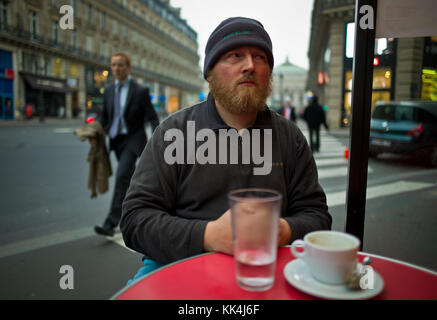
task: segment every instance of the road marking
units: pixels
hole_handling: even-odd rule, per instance
[[[345,166],[344,167],[332,168],[318,168],[318,175],[319,179],[333,178],[336,177],[344,177],[348,175],[348,168],[349,167]],[[368,169],[368,173],[372,173],[374,171],[373,170],[369,165]]]
[[[50,235],[34,238],[0,246],[0,258],[22,253],[28,252],[34,250],[54,245],[60,244],[72,241],[77,240],[91,236],[95,234],[90,226],[85,228],[79,229],[62,232],[57,232]]]
[[[110,240],[127,249],[132,252],[137,252],[131,249],[126,246],[122,237],[122,234],[120,233],[116,234],[111,238],[107,238]]]
[[[344,156],[344,150],[340,151],[330,152],[317,153],[313,154],[313,155],[315,159],[320,158],[330,158],[335,157],[342,158],[343,160]]]
[[[69,128],[56,128],[52,131],[55,133],[73,133],[73,130],[75,129]]]
[[[404,181],[398,181],[396,182],[368,187],[367,189],[366,198],[367,200],[382,197],[393,195],[406,192],[410,192],[432,187],[436,187],[437,184],[429,183],[418,182]],[[337,192],[327,193],[327,203],[329,207],[340,205],[344,205],[346,202],[346,190]]]
[[[325,159],[321,159],[317,158],[316,160],[315,158],[316,164],[319,168],[319,166],[336,165],[346,165],[348,164],[348,160],[346,160],[343,158],[335,158],[331,159],[329,158]]]

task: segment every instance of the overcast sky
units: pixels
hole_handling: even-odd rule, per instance
[[[308,69],[308,62],[307,53],[309,42],[311,15],[313,0],[169,0],[172,6],[181,8],[181,16],[198,34],[199,53],[201,60],[201,66],[203,66],[204,50],[209,36],[218,24],[226,18],[236,16],[241,16],[253,18],[258,20],[262,23],[272,39],[273,47],[273,52],[276,66],[284,62],[286,57],[289,57],[290,62],[303,68]]]

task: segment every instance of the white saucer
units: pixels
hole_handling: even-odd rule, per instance
[[[374,297],[382,291],[384,287],[384,282],[380,275],[374,270],[374,284],[373,289],[356,290],[348,288],[347,285],[332,285],[324,283],[314,279],[311,274],[304,261],[300,259],[295,259],[287,264],[284,269],[284,276],[291,285],[306,293],[317,297],[329,299],[354,300],[367,299]],[[360,263],[357,267],[361,267]]]

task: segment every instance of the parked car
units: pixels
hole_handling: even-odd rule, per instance
[[[392,101],[388,102],[377,102],[372,112],[370,128],[370,135],[369,156],[375,157],[384,152],[415,156],[421,159],[426,159],[429,164],[437,167],[437,101]]]

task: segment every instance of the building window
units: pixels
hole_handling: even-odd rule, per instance
[[[114,30],[113,30],[115,34],[118,34],[118,22],[115,18],[113,21],[113,26]]]
[[[57,77],[61,77],[62,75],[62,60],[60,58],[56,58],[55,60],[54,58],[54,75]]]
[[[128,40],[128,27],[125,25],[123,25],[123,36],[125,40]]]
[[[0,2],[0,30],[3,29],[7,29],[8,25],[8,6],[6,3]]]
[[[37,37],[38,32],[38,28],[37,13],[34,11],[29,11],[29,31],[32,39],[36,39]]]
[[[104,39],[101,44],[101,56],[102,56],[106,58],[107,56],[107,43]]]
[[[52,39],[54,43],[54,44],[58,44],[59,38],[59,26],[57,21],[55,20],[53,20],[52,23]]]
[[[93,51],[93,40],[92,36],[87,36],[86,39],[86,50],[90,53],[94,52]]]
[[[91,4],[89,4],[88,7],[88,22],[90,23],[92,22],[93,14],[93,8]]]
[[[77,0],[70,0],[70,4],[72,7],[75,14],[77,11]]]
[[[137,31],[134,30],[133,33],[132,39],[133,37],[133,42],[136,46],[138,40],[138,36]]]
[[[71,45],[73,48],[77,48],[77,30],[73,30],[71,33]]]
[[[31,53],[22,52],[22,59],[23,71],[25,72],[34,73],[38,73],[39,67],[39,63],[40,59],[38,55]]]
[[[101,29],[104,30],[106,29],[106,14],[107,13],[103,12],[101,14]]]

